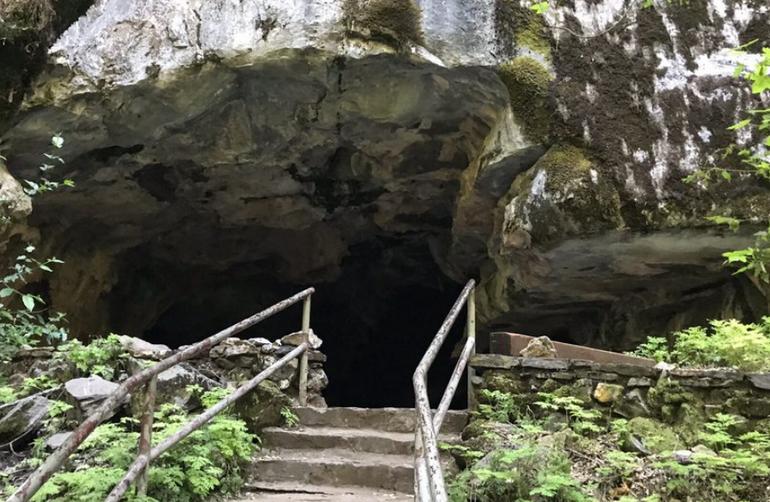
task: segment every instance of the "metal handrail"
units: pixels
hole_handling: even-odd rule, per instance
[[[444,502],[448,500],[443,472],[440,461],[437,439],[444,419],[463,373],[475,350],[476,333],[475,326],[475,280],[470,280],[464,287],[418,365],[412,378],[415,394],[415,406],[417,418],[417,427],[415,435],[414,490],[416,500],[420,502]],[[436,412],[432,415],[427,389],[427,374],[430,368],[462,308],[467,303],[466,342]],[[468,400],[470,409],[473,401],[472,383],[473,369],[468,366]]]
[[[138,372],[126,380],[92,413],[72,432],[64,443],[44,461],[5,502],[26,502],[32,497],[100,423],[112,415],[132,391],[143,385],[148,386],[139,442],[139,455],[127,474],[106,500],[118,500],[133,480],[139,477],[137,492],[146,490],[146,475],[150,462],[256,386],[271,374],[294,358],[300,356],[299,373],[299,404],[305,407],[307,400],[308,337],[310,332],[310,304],[314,288],[308,288],[165,359],[150,367]],[[188,423],[181,429],[154,448],[150,448],[150,440],[156,379],[158,374],[182,362],[203,354],[222,341],[284,310],[303,300],[302,329],[305,340],[292,351],[208,410]],[[117,498],[111,499],[113,493],[117,493]]]

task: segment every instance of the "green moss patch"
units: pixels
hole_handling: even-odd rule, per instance
[[[421,27],[421,11],[414,0],[346,0],[343,7],[344,19],[349,35],[386,43],[399,48],[410,43],[421,45],[424,39]]]
[[[498,74],[509,91],[512,109],[516,118],[521,121],[526,134],[532,141],[543,142],[547,141],[552,111],[549,99],[549,87],[553,78],[547,68],[533,58],[520,56],[498,67]]]
[[[510,55],[522,49],[527,49],[541,55],[548,61],[551,57],[551,41],[542,16],[513,0],[496,0],[495,5],[495,31],[504,51]]]
[[[555,145],[528,171],[513,181],[507,200],[517,205],[515,213],[520,221],[509,222],[505,232],[514,235],[518,228],[527,229],[533,244],[546,244],[569,235],[594,233],[624,227],[624,221],[621,214],[619,193],[610,176],[588,157],[583,150],[571,145]],[[531,195],[535,181],[538,176],[543,184],[536,196]]]

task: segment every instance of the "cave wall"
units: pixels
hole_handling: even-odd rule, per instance
[[[360,278],[371,287],[480,279],[479,314],[484,326],[505,326],[593,345],[623,347],[644,336],[725,315],[756,316],[753,292],[721,267],[720,252],[748,243],[749,235],[723,233],[703,217],[726,209],[747,220],[765,217],[770,206],[767,186],[740,184],[706,190],[681,183],[682,177],[710,161],[732,140],[725,130],[751,101],[750,92],[731,77],[734,59],[725,47],[770,34],[768,6],[754,0],[694,0],[685,4],[612,0],[563,2],[540,18],[521,0],[374,0],[174,2],[169,0],[100,0],[53,44],[46,69],[26,94],[20,115],[3,135],[10,172],[18,179],[32,179],[52,131],[61,131],[65,140],[58,176],[75,179],[76,187],[39,197],[27,226],[41,232],[41,249],[67,261],[46,285],[54,307],[68,312],[73,331],[82,337],[112,329],[139,336],[166,319],[209,306],[213,318],[235,316],[234,302],[265,305],[306,284],[351,285],[345,269],[370,258],[379,268],[407,262],[392,282]],[[258,292],[241,300],[250,285]]]

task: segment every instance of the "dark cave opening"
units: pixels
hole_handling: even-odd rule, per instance
[[[376,240],[352,247],[335,279],[311,284],[296,284],[281,282],[271,275],[269,262],[243,265],[224,271],[189,271],[169,276],[162,282],[178,281],[184,285],[143,336],[147,340],[176,347],[202,339],[311,285],[316,288],[312,303],[311,326],[324,342],[320,350],[328,356],[324,368],[331,382],[323,394],[330,406],[394,407],[413,407],[414,399],[411,378],[414,370],[463,286],[444,277],[431,255],[423,238],[406,241]],[[453,349],[463,337],[464,313],[457,321],[428,376],[432,403],[437,404],[454,366]],[[296,305],[240,334],[244,338],[261,336],[273,340],[300,329],[301,307]],[[465,404],[465,385],[461,385],[454,402],[458,408]],[[154,270],[139,270],[133,278],[157,276]]]

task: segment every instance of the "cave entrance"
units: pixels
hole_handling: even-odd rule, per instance
[[[408,243],[379,241],[353,246],[334,280],[303,284],[282,283],[270,275],[271,264],[257,263],[219,272],[187,271],[163,282],[180,281],[185,284],[144,334],[146,340],[176,347],[197,341],[311,285],[316,288],[312,303],[311,326],[324,342],[321,350],[328,356],[324,367],[330,380],[324,396],[330,406],[386,407],[414,407],[412,373],[462,288],[442,274],[423,240],[416,239]],[[437,404],[457,360],[451,354],[463,335],[464,318],[458,320],[429,374],[429,390],[433,404]],[[300,329],[301,305],[297,305],[240,334],[244,338],[261,336],[272,340]],[[134,280],[158,276],[156,270],[134,272]],[[454,403],[460,408],[465,404],[465,386],[461,385]],[[167,275],[170,269],[167,263],[163,268]]]

